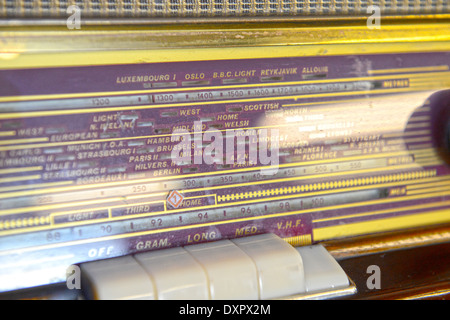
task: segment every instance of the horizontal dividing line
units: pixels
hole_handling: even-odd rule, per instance
[[[306,106],[309,105],[318,105],[348,103],[370,101],[371,97],[365,97],[363,98],[346,99],[334,100],[328,100],[312,102],[299,103],[289,104],[283,104],[282,107]],[[423,112],[427,111],[431,111],[429,107],[421,107],[416,110],[417,111]],[[377,99],[381,100],[392,99],[392,96],[377,96]]]
[[[445,78],[436,79],[411,79],[410,82],[409,87],[412,88],[421,88],[430,90],[435,89],[436,91],[442,89],[446,89],[450,83],[450,80]],[[417,110],[418,112],[422,112],[426,110]]]
[[[428,115],[424,115],[426,116],[415,116],[410,118],[409,121],[409,122],[413,122],[418,121],[416,122],[422,121],[426,121],[431,119],[432,118]]]
[[[321,83],[347,82],[360,80],[361,78],[344,78],[340,79],[313,80],[307,81],[280,82],[268,83],[244,84],[218,86],[196,87],[169,88],[165,89],[136,90],[130,91],[120,91],[98,92],[75,94],[38,95],[22,96],[18,96],[0,97],[0,102],[6,102],[40,100],[55,100],[60,99],[81,98],[98,97],[107,96],[130,95],[141,94],[173,93],[188,91],[198,91],[215,90],[240,89],[256,87],[285,86]]]
[[[415,162],[419,165],[422,165],[422,167],[424,163],[433,162],[438,165],[439,164],[444,164],[444,162],[442,158],[438,155],[430,155],[427,157],[417,157]]]
[[[449,185],[441,187],[432,188],[426,189],[419,189],[407,192],[407,195],[427,194],[432,192],[436,192],[450,190],[450,183]]]
[[[60,260],[69,259],[74,257],[76,255],[72,254],[67,254],[67,255],[51,257],[44,258],[36,260],[33,260],[33,264],[38,264]],[[3,269],[14,267],[18,267],[26,265],[28,265],[31,263],[28,261],[21,261],[23,262],[18,262],[10,264],[5,264],[0,267],[3,268],[5,268]]]
[[[393,208],[378,210],[370,212],[364,212],[346,215],[330,217],[329,218],[313,219],[312,222],[315,223],[325,222],[363,217],[374,216],[384,214],[394,213],[413,210],[428,209],[439,207],[443,207],[450,204],[450,200],[448,201],[438,202],[423,204],[409,206],[397,208]],[[450,193],[447,192],[448,196]]]
[[[416,161],[415,161],[417,164],[422,166],[427,165],[439,165],[443,164],[443,162],[441,158],[437,157],[430,157],[428,158],[416,159]]]
[[[154,178],[150,178],[134,180],[118,181],[111,183],[106,183],[86,185],[79,185],[47,190],[35,190],[11,193],[0,194],[0,199],[4,198],[31,195],[46,193],[57,193],[69,191],[74,191],[105,187],[137,184],[141,183],[190,178],[194,177],[192,174],[186,175],[169,176]],[[342,162],[367,159],[374,159],[386,157],[397,156],[410,155],[411,153],[407,151],[399,151],[397,152],[375,154],[360,156],[355,156],[337,159],[330,159],[283,164],[277,167],[281,168],[298,167],[318,164]],[[195,174],[195,177],[200,177],[232,173],[258,171],[270,168],[270,165],[266,167],[252,167],[209,172]],[[434,149],[423,149],[414,151],[414,155],[434,152]],[[267,184],[276,180],[268,180]],[[292,179],[299,179],[299,177],[295,177]],[[225,185],[224,188],[226,188],[230,185]]]
[[[434,88],[438,89],[439,88],[444,89],[449,82],[448,78],[448,74],[442,77],[438,77],[434,78],[435,77],[425,78],[417,78],[419,77],[406,79],[401,76],[402,75],[397,75],[398,78],[401,79],[409,80],[409,87],[418,87],[422,86],[425,88]]]
[[[26,207],[3,210],[0,211],[0,216],[5,215],[25,213],[29,213],[31,211],[35,211],[48,210],[62,208],[87,205],[98,204],[109,202],[123,201],[125,197],[118,197],[114,198],[108,198],[104,199],[88,200],[77,202],[62,203],[51,205],[40,206]],[[91,207],[89,210],[93,210]]]
[[[19,112],[13,113],[0,113],[0,120],[8,119],[34,117],[52,116],[56,116],[76,114],[118,111],[151,109],[196,106],[208,106],[220,104],[223,104],[265,101],[282,100],[294,100],[308,98],[323,97],[344,96],[353,95],[376,94],[417,91],[417,88],[400,88],[396,89],[380,89],[375,91],[371,90],[366,91],[344,92],[300,95],[286,96],[280,96],[262,97],[246,99],[239,99],[211,101],[191,102],[187,102],[167,104],[144,105],[126,106],[103,108],[75,109],[52,111]]]
[[[2,64],[2,68],[7,70],[31,68],[33,69],[47,67],[51,68],[102,65],[102,66],[122,64],[136,65],[144,63],[158,63],[214,60],[220,63],[221,60],[241,60],[252,61],[256,59],[299,57],[316,57],[319,51],[321,56],[327,56],[352,55],[356,52],[363,57],[371,54],[416,53],[443,53],[449,51],[449,40],[447,28],[440,24],[434,23],[423,28],[418,24],[414,26],[415,30],[419,29],[420,35],[405,35],[403,26],[388,26],[386,32],[382,31],[382,35],[376,39],[363,38],[359,35],[350,39],[343,39],[343,34],[349,31],[345,28],[339,27],[330,30],[335,36],[312,42],[293,39],[287,43],[283,40],[280,45],[279,41],[261,41],[258,46],[252,45],[248,46],[248,39],[236,42],[239,46],[192,48],[192,42],[180,49],[157,46],[154,50],[129,50],[62,52],[53,51],[43,53],[38,51],[34,54],[19,54],[18,50],[8,51],[17,57]],[[312,28],[313,33],[324,32],[323,28],[318,29]],[[353,33],[365,34],[361,30],[348,30]],[[260,28],[259,31],[264,32],[267,28]],[[410,25],[408,30],[413,30]],[[230,34],[236,34],[235,30]]]
[[[424,168],[431,168],[443,165],[445,163],[441,162],[439,163],[424,163],[420,165]]]
[[[379,232],[389,231],[421,226],[422,227],[429,225],[450,222],[450,209],[444,209],[420,213],[379,219],[361,222],[350,223],[319,228],[313,228],[313,237],[315,241],[321,241],[331,239],[347,237]]]
[[[184,197],[184,199],[194,199],[201,198],[210,197],[214,197],[217,195],[215,194],[206,194],[204,195],[200,195],[188,197]]]
[[[117,91],[96,92],[88,93],[76,93],[45,95],[12,96],[6,97],[0,97],[0,102],[39,100],[71,99],[69,98],[92,97],[107,96],[128,95],[141,94],[158,93],[192,91],[200,91],[220,89],[224,89],[224,90],[236,88],[238,89],[243,88],[260,87],[287,86],[307,84],[336,83],[345,82],[364,81],[390,79],[397,79],[399,75],[384,75],[382,76],[372,76],[348,78],[328,79],[284,82],[264,83],[248,84],[243,84],[220,86],[192,87],[173,88],[161,89],[139,90]],[[442,75],[445,76],[445,72],[432,72],[428,73],[416,74],[418,73],[404,74],[400,75],[403,78],[419,78],[428,77],[432,80]]]
[[[419,188],[413,189],[407,189],[407,195],[412,195],[426,193],[442,191],[450,190],[450,182],[445,182],[447,183],[436,183],[436,184],[433,188],[432,186],[428,187]]]
[[[450,294],[450,289],[444,289],[446,288],[442,289],[436,289],[432,292],[418,293],[411,295],[409,295],[405,297],[399,298],[399,300],[417,300],[426,298],[427,299],[433,298],[433,299],[437,300],[437,298],[441,298],[443,301],[447,295]]]
[[[429,136],[424,137],[412,138],[403,139],[404,144],[405,143],[409,143],[424,142],[431,141],[431,137]]]
[[[16,131],[0,131],[0,137],[9,136],[14,136],[16,135]]]
[[[431,161],[426,160],[428,161],[425,161],[421,162],[423,161],[418,162],[419,165],[423,167],[432,166],[438,166],[446,164],[443,161],[439,160],[429,160]]]
[[[34,166],[32,167],[24,167],[16,168],[0,169],[0,174],[5,174],[21,172],[38,171],[43,170],[43,167],[41,166]]]
[[[447,176],[443,177],[439,178],[441,179],[431,180],[434,182],[428,183],[429,182],[424,180],[419,183],[415,184],[416,185],[407,186],[407,190],[412,190],[426,188],[443,185],[450,183],[450,176]]]
[[[362,98],[347,99],[333,100],[328,100],[312,102],[299,103],[289,104],[283,104],[282,107],[292,107],[299,106],[318,105],[322,105],[346,103],[362,102],[367,101],[369,102],[372,97],[366,97]],[[380,100],[391,99],[392,99],[392,96],[377,96],[376,99]],[[330,107],[328,108],[321,108],[320,111],[332,110],[335,108]]]
[[[335,92],[315,94],[311,94],[287,96],[278,96],[262,97],[247,99],[237,99],[213,101],[187,102],[168,104],[140,105],[132,106],[126,106],[103,108],[75,109],[66,110],[48,111],[23,112],[9,113],[0,113],[0,119],[22,118],[29,117],[65,115],[85,113],[106,112],[115,111],[136,110],[162,108],[194,106],[204,106],[220,104],[250,102],[265,101],[282,100],[293,100],[309,98],[324,97],[328,97],[371,94],[369,95],[389,93],[396,93],[418,91],[430,87],[419,84],[404,88],[395,88],[359,91],[339,92]]]
[[[428,106],[423,106],[421,107],[415,111],[419,112],[427,112],[431,111],[431,108]]]
[[[37,138],[30,138],[22,139],[6,140],[2,140],[0,141],[0,145],[4,145],[21,144],[27,143],[42,142],[47,141],[50,139],[47,137],[41,137]]]
[[[284,97],[286,101],[287,100],[293,99],[297,101],[298,100],[307,98],[328,97],[342,96],[357,95],[355,96],[362,95],[373,95],[389,93],[396,93],[411,92],[418,91],[418,88],[407,87],[405,88],[387,89],[367,90],[365,91],[347,92],[323,93],[319,94],[310,94],[288,97]],[[281,100],[283,99],[278,99]]]
[[[413,152],[414,158],[415,159],[421,159],[421,160],[425,158],[433,158],[440,159],[440,158],[439,154],[435,151],[434,152],[424,153],[417,153]]]
[[[374,184],[347,188],[327,190],[318,192],[309,192],[290,195],[282,195],[275,197],[270,197],[258,199],[235,202],[217,204],[205,206],[193,208],[184,208],[167,211],[165,207],[165,212],[153,212],[145,214],[138,214],[114,217],[110,219],[84,220],[82,223],[78,222],[58,224],[58,227],[68,227],[93,224],[110,221],[126,220],[136,218],[143,218],[177,213],[178,214],[191,211],[200,210],[205,210],[226,207],[233,207],[241,205],[246,205],[256,203],[262,203],[270,201],[285,200],[295,198],[299,198],[322,195],[374,189],[409,184],[418,182],[414,180],[401,180],[392,182],[379,184]],[[346,207],[358,206],[372,202],[379,203],[379,200],[370,200],[372,201],[359,202],[355,204],[345,204],[334,206],[316,208],[304,209],[300,211],[304,212],[313,212]],[[44,227],[35,227],[31,229],[13,230],[0,233],[1,235],[35,231],[44,230],[49,228],[49,226]],[[65,214],[78,213],[86,211],[81,209],[67,212],[62,212],[59,214]],[[108,208],[126,207],[131,205],[127,205],[123,206],[96,208],[93,210],[104,210]],[[130,204],[133,206],[143,205],[149,202]],[[434,178],[425,178],[429,181]]]
[[[389,145],[401,145],[405,143],[405,139],[401,138],[395,138],[391,139],[386,139],[386,144]],[[428,137],[427,140],[424,141],[428,141],[430,140]],[[422,137],[420,138],[421,140],[422,142]]]
[[[167,192],[160,192],[158,193],[144,194],[132,195],[124,196],[125,198],[125,200],[131,200],[149,197],[165,196],[169,193]]]
[[[408,148],[410,151],[417,150],[428,149],[433,148],[433,144],[431,143],[425,143],[427,144],[413,145],[408,146]]]
[[[188,197],[184,197],[183,200],[190,199],[194,199],[203,198],[212,197],[216,198],[217,196],[217,194],[207,194],[203,195],[200,195]]]
[[[397,133],[393,133],[383,134],[383,138],[384,138],[403,137],[419,135],[427,135],[431,134],[431,130],[411,130],[413,131],[401,132]]]
[[[22,176],[14,177],[0,178],[0,184],[2,183],[6,183],[19,181],[30,180],[36,180],[41,178],[41,175],[32,175],[28,176]]]
[[[423,123],[418,122],[420,123],[415,123],[406,125],[405,129],[410,129],[419,128],[430,127],[430,122],[421,122]]]
[[[288,107],[303,106],[312,105],[331,104],[347,103],[356,102],[360,102],[367,101],[371,98],[364,97],[366,98],[345,99],[339,100],[329,100],[323,101],[309,102],[301,103],[287,104],[283,104],[282,107]],[[387,97],[382,97],[385,98]]]
[[[442,161],[442,159],[440,155],[436,154],[429,154],[425,155],[418,155],[414,156],[415,162],[416,162],[420,164],[424,161],[429,161],[433,160],[438,161]]]
[[[14,186],[2,187],[0,187],[0,192],[10,191],[17,190],[27,189],[44,188],[58,186],[62,186],[66,185],[73,184],[74,181],[63,181],[59,182],[43,183],[31,184]],[[44,189],[39,189],[40,193],[44,193],[47,191]],[[31,192],[29,191],[21,191],[24,192]],[[1,195],[0,193],[0,197],[1,199]]]
[[[10,254],[16,252],[22,253],[39,249],[48,249],[60,247],[66,247],[79,244],[83,244],[104,241],[121,239],[126,238],[142,236],[160,233],[164,233],[183,230],[212,226],[216,225],[229,224],[241,222],[258,220],[289,216],[310,212],[323,211],[323,208],[314,208],[316,209],[303,210],[265,215],[261,216],[254,216],[229,220],[197,224],[188,225],[161,229],[151,230],[129,233],[110,236],[95,238],[65,242],[55,244],[24,248],[8,250],[0,252],[0,255]],[[359,205],[362,203],[351,204],[354,205]],[[444,218],[450,218],[450,216]]]
[[[383,74],[385,75],[373,75],[371,76],[381,77],[385,76],[386,77],[390,77],[394,76],[401,79],[405,78],[409,78],[410,80],[419,79],[431,80],[435,79],[439,79],[448,80],[447,76],[450,74],[450,73],[447,68],[447,70],[429,72],[413,73],[400,73],[393,75]]]
[[[343,155],[346,156],[354,155],[358,155],[363,153],[363,150],[359,149],[355,150],[345,150],[344,148],[343,153]]]
[[[448,65],[443,65],[439,66],[434,66],[420,67],[404,68],[386,69],[368,70],[368,74],[376,74],[393,73],[410,72],[431,71],[448,71],[449,69]]]

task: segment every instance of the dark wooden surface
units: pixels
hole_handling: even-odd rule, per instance
[[[398,249],[396,250],[340,259],[339,262],[348,275],[357,285],[358,293],[346,299],[433,299],[446,300],[450,299],[450,243],[437,244],[405,249]],[[374,264],[380,268],[380,289],[370,289],[367,285],[367,280],[373,273],[367,273],[367,267]]]

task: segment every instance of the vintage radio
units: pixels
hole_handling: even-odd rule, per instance
[[[1,299],[42,298],[272,299],[345,298],[351,299],[446,298],[449,292],[450,154],[450,30],[448,1],[306,1],[302,0],[56,1],[1,0],[0,5],[1,30],[0,55],[0,294]]]

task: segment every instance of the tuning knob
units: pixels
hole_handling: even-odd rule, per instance
[[[431,115],[431,120],[433,140],[436,148],[441,157],[450,165],[450,90],[444,90],[446,91],[441,91],[434,94],[430,97]]]

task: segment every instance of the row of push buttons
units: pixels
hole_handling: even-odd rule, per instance
[[[82,288],[86,298],[101,299],[185,299],[189,300],[200,299],[270,299],[347,287],[349,282],[345,272],[322,245],[295,248],[273,234],[263,234],[243,238],[179,247],[105,260],[85,263],[81,265],[82,275]]]

